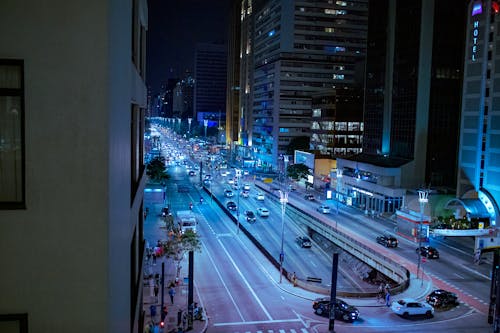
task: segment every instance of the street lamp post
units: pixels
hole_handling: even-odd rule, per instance
[[[235,170],[238,184],[237,183],[238,191],[237,210],[237,233],[239,233],[240,225],[239,227],[240,221],[240,193],[239,186],[240,188],[241,170],[239,169],[237,169]]]
[[[205,142],[207,139],[207,132],[208,120],[206,119],[202,122],[204,122],[204,130]]]
[[[423,189],[425,190],[418,190],[420,209],[420,215],[419,235],[418,233],[419,241],[418,239],[419,245],[417,269],[417,279],[418,279],[420,271],[421,259],[422,233],[424,210],[425,204],[429,203],[428,202],[428,190]],[[422,275],[422,284],[423,282],[423,273]]]
[[[192,118],[188,118],[187,121],[188,119],[188,139],[190,136],[190,132],[192,120]]]
[[[282,226],[281,235],[281,246],[279,259],[280,263],[280,278],[279,283],[282,283],[283,262],[284,260],[284,221],[286,209],[286,205],[288,201],[288,194],[286,191],[280,190],[279,192],[280,196],[281,208],[281,222]]]

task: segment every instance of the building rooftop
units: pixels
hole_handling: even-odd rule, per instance
[[[389,168],[395,168],[400,167],[412,161],[411,160],[402,158],[388,156],[371,154],[362,153],[350,156],[344,156],[340,158],[344,159],[364,163],[371,164],[377,166]]]

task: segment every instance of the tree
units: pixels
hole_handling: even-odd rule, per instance
[[[177,271],[177,277],[179,277],[181,267],[180,264],[186,252],[193,251],[201,251],[201,243],[197,234],[191,230],[187,230],[183,233],[180,232],[180,230],[174,231],[172,230],[169,234],[168,240],[162,243],[163,253],[168,258],[172,258],[176,261]]]
[[[162,182],[170,178],[170,176],[164,171],[166,170],[165,161],[164,157],[161,156],[153,158],[147,165],[146,170],[147,177],[148,176],[152,181],[157,182]]]
[[[290,140],[290,142],[287,147],[286,152],[287,155],[294,155],[295,150],[298,150],[308,152],[310,149],[310,138],[306,136],[301,136],[299,137],[295,137]]]
[[[301,163],[297,164],[294,164],[287,167],[287,176],[295,180],[298,180],[302,178],[306,178],[309,174],[309,169],[305,164]]]

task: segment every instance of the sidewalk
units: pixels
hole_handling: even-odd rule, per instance
[[[144,333],[150,333],[147,329],[150,324],[160,327],[161,312],[162,292],[161,287],[159,288],[157,297],[155,297],[155,284],[161,286],[162,264],[164,265],[164,278],[163,303],[166,307],[168,312],[164,319],[164,328],[157,331],[160,333],[175,332],[188,332],[198,333],[205,332],[208,326],[208,322],[206,314],[204,312],[204,320],[193,320],[192,325],[192,329],[188,329],[189,324],[187,319],[188,301],[188,283],[187,279],[188,273],[188,261],[187,257],[182,260],[178,283],[174,288],[175,289],[174,304],[171,303],[169,292],[169,285],[173,282],[175,283],[177,272],[176,264],[173,259],[162,256],[153,263],[153,259],[146,260],[144,270],[143,301],[143,309],[145,313],[144,328]],[[149,213],[144,223],[144,235],[149,247],[154,247],[158,240],[162,241],[166,240],[167,233],[161,214],[162,203],[146,202],[145,206],[149,208]],[[193,301],[197,302],[199,298],[194,287]]]

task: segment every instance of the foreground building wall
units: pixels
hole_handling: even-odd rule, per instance
[[[49,7],[45,2],[5,0],[0,2],[0,135],[0,258],[2,263],[0,309],[0,316],[13,314],[28,325],[30,333],[65,332],[142,332],[142,196],[144,184],[144,171],[142,146],[144,110],[146,106],[145,71],[145,43],[147,23],[147,4],[144,0],[83,2],[68,0],[54,0]],[[11,324],[0,321],[0,332],[6,327]]]

